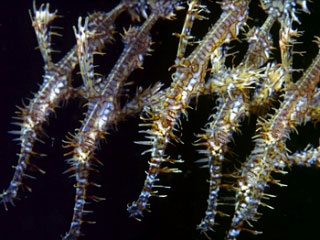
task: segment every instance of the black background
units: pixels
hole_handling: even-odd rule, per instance
[[[143,139],[142,134],[138,134],[140,121],[137,116],[130,117],[115,128],[110,130],[106,143],[102,143],[96,155],[105,165],[99,167],[100,173],[92,173],[92,180],[102,185],[100,189],[92,188],[90,192],[107,200],[87,206],[95,212],[85,219],[97,221],[95,225],[83,225],[84,239],[133,239],[206,239],[195,228],[203,216],[206,206],[208,172],[193,161],[202,158],[191,144],[195,139],[194,134],[200,132],[214,104],[212,98],[201,98],[197,110],[189,113],[189,122],[183,121],[183,140],[185,145],[169,148],[169,152],[176,158],[179,153],[186,162],[180,166],[184,173],[173,175],[161,175],[161,184],[173,186],[171,190],[161,190],[168,194],[167,198],[151,200],[151,213],[146,213],[142,223],[129,218],[126,209],[126,205],[136,199],[141,189],[147,167],[148,156],[141,157],[140,153],[147,149],[132,142]],[[35,240],[42,239],[59,239],[68,229],[72,216],[74,192],[73,179],[62,173],[68,168],[63,155],[67,150],[62,148],[62,141],[67,133],[80,126],[80,120],[85,109],[80,106],[84,103],[77,99],[68,102],[51,117],[49,123],[45,128],[48,138],[44,137],[46,144],[37,144],[34,149],[49,156],[31,160],[46,171],[45,175],[35,172],[31,173],[37,180],[25,180],[26,184],[33,189],[31,193],[26,190],[21,191],[15,207],[10,206],[7,213],[0,205],[0,240],[15,239]],[[16,105],[22,106],[22,101],[33,96],[42,80],[43,66],[41,55],[35,48],[37,45],[28,11],[32,6],[32,1],[2,1],[0,5],[0,99],[1,118],[0,131],[0,189],[6,188],[13,174],[12,165],[16,164],[18,147],[7,132],[16,128],[11,123]],[[276,210],[261,208],[263,216],[259,222],[255,224],[255,229],[265,233],[257,237],[246,233],[241,234],[240,239],[319,239],[320,191],[318,185],[320,181],[320,171],[316,169],[306,169],[293,167],[286,176],[274,176],[290,186],[283,188],[272,186],[268,192],[279,196],[269,202]],[[145,87],[159,80],[168,84],[170,80],[170,74],[167,70],[173,63],[178,40],[170,34],[180,31],[183,23],[183,13],[180,13],[176,22],[160,21],[152,32],[155,52],[152,57],[147,57],[145,61],[145,71],[136,71],[129,79]],[[77,24],[78,16],[84,16],[94,11],[108,11],[115,6],[117,1],[79,0],[50,1],[51,9],[57,9],[63,17],[56,20],[54,25],[64,27],[57,32],[64,34],[62,38],[53,37],[54,48],[62,51],[54,55],[54,61],[59,60],[75,43],[72,26]],[[298,28],[305,31],[303,38],[299,39],[302,43],[296,49],[306,51],[304,57],[295,57],[294,67],[306,69],[317,52],[317,47],[312,41],[314,35],[319,34],[320,30],[319,21],[320,5],[318,1],[309,4],[312,15],[302,13],[300,18],[302,25]],[[298,128],[300,135],[292,134],[292,139],[288,144],[292,150],[302,149],[309,143],[318,144],[319,129],[310,124]],[[244,123],[242,130],[243,135],[236,135],[233,149],[243,160],[252,147],[251,140],[254,129],[252,124]],[[106,75],[122,50],[122,45],[117,34],[117,42],[105,49],[107,55],[96,61],[100,66],[97,71]],[[255,20],[250,22],[256,25],[261,25],[266,16],[258,7],[257,1],[252,1],[250,13]],[[210,25],[210,21],[196,22],[195,35],[202,37]],[[124,13],[117,22],[117,31],[122,32],[122,26],[127,28],[130,23],[129,17]],[[213,23],[220,14],[219,7],[214,3],[210,3],[211,14],[210,18]],[[216,239],[222,239],[227,227],[223,220],[218,232],[211,234]],[[79,76],[74,74],[74,84],[80,83]],[[235,44],[239,51],[246,46]],[[38,0],[37,6],[46,1]],[[300,75],[295,73],[294,79],[298,79]],[[277,25],[272,33],[277,34]]]

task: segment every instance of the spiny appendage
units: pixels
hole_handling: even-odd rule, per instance
[[[89,171],[94,169],[95,164],[94,161],[100,163],[94,156],[94,152],[98,144],[99,139],[101,139],[106,135],[105,129],[108,122],[109,115],[111,115],[114,111],[114,107],[113,102],[106,102],[102,105],[97,103],[99,99],[94,105],[93,101],[89,102],[88,111],[81,127],[78,131],[76,135],[66,141],[67,145],[63,146],[67,148],[72,147],[74,150],[64,155],[74,155],[67,162],[72,166],[66,171],[73,171],[76,181],[76,188],[75,203],[73,217],[69,231],[63,239],[77,239],[80,235],[80,228],[82,223],[84,222],[83,217],[88,211],[84,210],[84,207],[88,199],[90,200],[99,201],[104,199],[94,196],[87,196],[86,194],[88,185],[97,185],[88,182]]]
[[[273,15],[276,17],[280,18],[280,22],[287,18],[290,18],[299,23],[301,23],[296,15],[296,13],[300,11],[301,10],[297,9],[297,5],[301,5],[300,6],[305,13],[310,13],[310,12],[307,7],[307,0],[284,0],[286,1],[280,0],[272,0],[274,1],[268,0],[260,0],[262,9],[264,9],[269,15]]]
[[[292,65],[293,47],[296,42],[295,38],[300,36],[299,32],[293,29],[293,22],[301,23],[296,15],[299,10],[300,11],[297,7],[297,3],[301,7],[304,12],[309,13],[309,11],[307,8],[306,0],[289,0],[283,1],[279,0],[273,1],[265,0],[261,0],[261,5],[263,9],[267,12],[269,16],[275,18],[279,21],[281,26],[279,34],[279,43],[281,58],[281,63],[285,72],[285,82],[288,83],[291,81],[291,76],[293,69]]]
[[[140,22],[141,21],[141,17],[142,15],[145,19],[148,18],[147,11],[149,7],[149,1],[147,0],[122,0],[121,3],[122,4],[126,6],[127,10],[131,17],[131,20],[134,21],[136,20]]]
[[[140,87],[137,89],[135,97],[127,103],[125,104],[121,110],[121,114],[120,119],[121,119],[127,116],[139,113],[147,103],[147,105],[154,105],[159,104],[159,100],[157,96],[163,84],[159,82],[158,82],[151,87],[150,87],[144,90]]]
[[[176,10],[184,9],[180,6],[180,1],[176,0],[132,0],[122,0],[122,1],[126,6],[128,11],[131,16],[132,20],[136,20],[140,21],[140,16],[142,15],[146,20],[148,17],[147,10],[149,9],[154,14],[160,17],[164,18],[171,19],[175,16],[174,12],[174,8]]]
[[[195,19],[201,20],[206,19],[208,19],[200,14],[203,12],[209,13],[209,10],[204,5],[200,5],[198,0],[193,0],[193,1],[189,3],[189,6],[187,12],[182,30],[180,34],[179,33],[175,33],[172,35],[179,37],[179,42],[176,57],[175,64],[177,64],[182,60],[185,55],[186,50],[188,45],[193,45],[192,40],[194,40],[194,38],[191,34],[192,27]]]
[[[225,214],[217,209],[218,205],[218,197],[221,186],[222,180],[222,163],[224,159],[224,155],[220,155],[215,157],[209,156],[207,160],[208,160],[210,178],[209,183],[209,195],[207,201],[207,209],[206,209],[204,218],[202,219],[200,223],[197,227],[201,232],[205,233],[209,231],[213,231],[214,226],[216,225],[216,221],[215,219],[217,214],[218,214],[222,216],[227,216],[227,214]]]
[[[295,91],[301,94],[299,95],[306,94],[307,94],[310,99],[312,98],[314,94],[313,94],[316,90],[317,83],[319,82],[320,66],[320,50],[319,52],[320,46],[320,37],[316,36],[314,41],[318,46],[318,53],[306,71],[304,71],[303,75],[296,84],[297,86],[297,91]]]
[[[83,218],[84,212],[89,212],[84,210],[84,207],[87,202],[88,197],[86,194],[87,189],[89,172],[90,166],[89,162],[85,161],[82,161],[74,160],[73,167],[75,172],[75,176],[77,181],[76,188],[76,193],[74,211],[73,218],[71,224],[70,229],[62,239],[65,240],[73,240],[78,239],[79,236],[80,238],[81,232],[80,233],[81,224],[84,222],[82,218]]]
[[[236,67],[229,68],[225,67],[219,56],[217,59],[212,59],[211,63],[213,67],[217,66],[218,71],[212,70],[211,73],[212,73],[207,82],[204,88],[207,88],[206,92],[210,92],[212,94],[216,94],[224,99],[228,99],[232,100],[234,96],[242,95],[248,104],[249,90],[254,86],[258,84],[259,79],[265,77],[265,68],[253,69],[244,65],[240,65]],[[226,56],[221,56],[224,58]]]
[[[152,190],[156,187],[165,187],[154,185],[159,181],[158,176],[161,173],[177,173],[182,172],[176,168],[160,167],[165,162],[174,163],[181,162],[181,160],[173,160],[169,157],[165,155],[166,145],[172,140],[176,140],[176,136],[173,135],[172,130],[175,124],[175,115],[173,119],[171,116],[162,116],[156,115],[151,118],[153,119],[158,118],[154,122],[148,125],[152,126],[151,130],[141,131],[142,132],[146,132],[149,136],[145,137],[149,140],[136,143],[146,145],[150,145],[153,147],[151,149],[144,152],[143,154],[147,152],[151,152],[151,158],[149,161],[149,167],[144,185],[140,195],[137,201],[132,203],[128,208],[128,213],[129,211],[131,217],[138,219],[143,216],[143,211],[148,210],[149,204],[149,198],[152,196],[164,197],[164,195],[158,195],[158,191]]]
[[[86,204],[90,203],[91,201],[98,202],[106,199],[93,195],[87,196],[87,186],[94,186],[99,187],[99,185],[88,181],[89,175],[89,171],[94,170],[94,165],[91,157],[91,161],[82,158],[88,158],[87,156],[79,155],[75,154],[73,158],[69,159],[69,163],[72,164],[72,169],[77,182],[75,186],[76,190],[74,210],[73,216],[69,231],[65,235],[62,239],[65,240],[74,240],[78,239],[81,235],[81,227],[82,223],[94,224],[96,222],[83,219],[84,215],[92,212],[84,209]],[[78,154],[84,154],[79,152]]]
[[[245,66],[250,69],[257,69],[257,71],[262,71],[262,66],[266,64],[270,59],[270,55],[272,47],[272,40],[270,32],[271,28],[276,20],[277,19],[273,15],[269,15],[262,26],[258,28],[254,28],[250,29],[246,36],[248,43],[249,43],[248,50],[244,57],[243,62]],[[260,81],[255,81],[255,85],[254,96],[250,102],[250,112],[260,113],[265,110],[267,106],[271,105],[272,96],[281,89],[284,75],[282,68],[274,63],[268,63],[266,67],[264,67],[264,74],[260,76]]]
[[[100,52],[105,45],[109,42],[113,40],[113,35],[115,31],[115,27],[114,24],[119,15],[120,15],[126,10],[130,12],[130,7],[136,6],[137,4],[140,5],[138,0],[136,1],[131,1],[123,0],[114,8],[108,12],[95,12],[92,14],[88,15],[85,21],[85,27],[88,33],[86,37],[87,41],[86,45],[90,53]],[[81,18],[78,20],[81,22]]]
[[[247,35],[246,33],[246,38],[249,45],[248,50],[245,56],[243,61],[248,67],[255,68],[261,67],[263,65],[270,59],[270,55],[272,46],[272,38],[270,32],[270,30],[274,23],[276,19],[272,16],[268,16],[268,17],[264,23],[260,28],[256,28],[254,27],[248,31]]]
[[[39,133],[35,131],[35,129],[28,126],[26,122],[22,123],[18,123],[22,126],[20,131],[12,131],[12,133],[21,135],[17,140],[21,141],[20,145],[21,147],[20,152],[18,155],[19,157],[17,165],[15,167],[15,171],[12,179],[10,183],[8,188],[0,195],[0,203],[3,203],[6,210],[7,210],[7,203],[14,205],[14,201],[17,197],[18,191],[21,185],[23,185],[22,181],[24,176],[30,176],[25,173],[30,166],[34,166],[29,162],[30,156],[36,154],[32,151],[36,138]],[[44,173],[40,168],[39,171]],[[30,189],[27,187],[29,191]],[[24,111],[26,110],[21,110]]]
[[[94,110],[94,104],[100,105],[107,101],[112,102],[117,109],[113,109],[117,116],[124,115],[120,108],[118,99],[125,81],[134,70],[142,68],[145,55],[147,55],[151,44],[151,40],[149,33],[157,18],[153,15],[146,20],[142,26],[138,27],[130,27],[127,31],[126,29],[122,36],[124,45],[124,49],[118,60],[109,74],[107,78],[103,78],[95,80],[91,93],[87,96],[89,101],[89,106],[92,105]],[[139,97],[146,98],[148,91],[146,91]],[[155,91],[161,87],[156,85],[151,91]],[[94,102],[100,98],[100,102]],[[93,102],[90,104],[91,98]],[[116,120],[112,117],[112,121]],[[137,98],[134,99],[141,101]]]
[[[38,11],[36,8],[35,0],[33,3],[33,17],[30,11],[30,15],[32,22],[36,35],[39,47],[40,50],[45,64],[52,64],[51,53],[54,52],[51,47],[51,36],[54,35],[60,36],[60,34],[53,32],[48,29],[49,24],[56,18],[58,17],[56,9],[53,13],[49,11],[49,3],[45,4],[47,5],[42,4],[39,9]]]
[[[210,56],[211,67],[210,76],[209,80],[207,81],[203,87],[200,87],[199,91],[200,91],[202,95],[211,95],[218,92],[218,94],[220,93],[219,89],[217,92],[217,86],[215,82],[214,83],[215,79],[220,79],[222,78],[224,74],[223,73],[228,71],[228,70],[225,64],[226,58],[228,56],[227,52],[228,48],[227,47],[219,46],[213,52]],[[222,83],[222,81],[220,85],[224,84]]]
[[[263,115],[269,110],[273,103],[275,95],[283,89],[283,85],[285,80],[285,72],[281,64],[268,63],[265,68],[264,74],[260,77],[261,82],[258,82],[253,94],[254,98],[250,102],[250,112]]]
[[[276,142],[283,138],[287,137],[288,133],[291,129],[294,129],[297,124],[301,124],[307,120],[306,115],[308,111],[308,106],[310,105],[316,86],[319,82],[320,62],[320,51],[311,64],[300,79],[295,83],[291,83],[290,86],[286,86],[286,93],[284,99],[279,108],[275,114],[273,118],[268,121],[265,129],[270,129],[269,135],[270,134],[269,138],[272,143]]]
[[[285,140],[281,141],[280,140],[276,143],[272,145],[268,144],[268,135],[266,134],[260,133],[260,137],[257,136],[255,140],[255,147],[237,174],[236,173],[238,181],[234,189],[236,190],[236,202],[234,214],[229,232],[226,239],[231,240],[235,240],[242,230],[255,234],[261,234],[260,231],[253,230],[252,221],[255,222],[259,219],[261,215],[258,211],[259,206],[275,209],[263,201],[268,200],[272,197],[276,197],[274,195],[266,194],[264,191],[268,188],[269,184],[275,184],[281,187],[286,187],[286,185],[280,183],[280,181],[274,179],[271,175],[272,172],[284,174],[288,173],[282,170],[284,167],[288,166],[288,159],[287,154],[288,150],[285,145]],[[243,226],[246,223],[250,228]],[[264,135],[266,139],[261,136]]]
[[[169,20],[173,20],[175,17],[175,11],[178,11],[184,9],[181,5],[181,2],[178,0],[152,0],[154,1],[150,1],[150,5],[152,13],[159,16],[159,17],[168,19]]]
[[[82,26],[82,20],[81,16],[78,20],[78,25],[79,29],[78,32],[74,26],[74,30],[77,40],[77,44],[70,50],[68,54],[74,58],[77,64],[80,61],[82,71],[81,73],[83,78],[84,86],[77,89],[75,89],[76,96],[80,96],[86,98],[94,92],[93,85],[96,84],[93,80],[95,76],[94,71],[94,67],[92,63],[93,55],[98,54],[102,54],[101,52],[105,45],[113,40],[113,35],[115,32],[115,28],[114,24],[118,16],[126,10],[128,6],[124,3],[119,3],[114,9],[109,12],[95,12],[91,14],[86,17]],[[90,56],[86,55],[90,53]]]
[[[256,222],[261,214],[258,211],[259,205],[273,209],[274,208],[263,202],[264,199],[269,199],[272,195],[265,194],[264,192],[270,183],[278,184],[280,186],[286,186],[271,178],[271,172],[284,172],[280,170],[286,165],[283,163],[280,167],[279,162],[284,162],[286,156],[278,160],[278,156],[283,156],[283,148],[284,144],[280,143],[271,146],[267,144],[264,139],[259,138],[255,139],[256,146],[246,161],[242,166],[237,175],[237,184],[234,189],[236,190],[236,202],[234,214],[226,240],[236,240],[241,231],[247,231],[256,234],[260,234],[261,232],[252,229],[253,227],[251,221]],[[251,228],[244,227],[244,222]]]
[[[267,187],[267,179],[270,170],[265,168],[266,166],[258,163],[254,163],[255,167],[250,168],[247,163],[245,168],[241,170],[241,174],[238,183],[238,190],[236,194],[236,206],[234,215],[232,220],[231,225],[226,238],[228,240],[236,240],[241,231],[248,231],[254,234],[261,233],[251,229],[244,228],[243,225],[245,221],[252,228],[250,221],[257,221],[260,214],[257,211],[258,207],[261,203],[261,199],[263,194],[264,189]]]
[[[105,45],[109,42],[113,40],[113,35],[115,31],[115,27],[114,24],[119,15],[126,10],[126,5],[119,3],[114,9],[109,12],[95,12],[92,14],[88,15],[86,22],[86,28],[90,33],[87,37],[87,46],[91,53],[96,51],[100,52]]]
[[[320,89],[318,88],[316,88],[313,98],[311,102],[311,104],[308,109],[308,120],[310,119],[311,121],[316,122],[316,123],[320,121]]]
[[[269,16],[264,23],[260,28],[252,28],[246,35],[247,40],[249,44],[248,49],[243,59],[243,65],[248,69],[252,71],[256,71],[259,76],[260,81],[256,80],[252,82],[252,86],[255,86],[254,96],[250,104],[251,111],[256,112],[260,111],[266,108],[266,106],[271,105],[271,100],[274,94],[280,90],[282,86],[282,70],[280,66],[273,63],[269,63],[266,67],[261,67],[264,65],[270,60],[270,55],[272,47],[272,41],[271,36],[269,32],[274,23],[276,18]]]
[[[287,84],[291,81],[292,77],[292,73],[294,70],[292,65],[293,61],[293,46],[298,42],[294,39],[302,35],[297,30],[293,30],[292,27],[293,22],[290,18],[286,18],[284,24],[281,20],[281,28],[279,34],[279,42],[281,57],[281,64],[285,72],[285,83]],[[301,53],[297,52],[295,53],[301,55]]]
[[[237,39],[241,25],[245,22],[248,14],[248,5],[251,0],[239,1],[234,1],[226,0],[221,3],[221,7],[223,12],[218,20],[209,31],[194,51],[188,56],[188,60],[193,64],[200,59],[208,58],[213,51],[217,48],[223,44],[233,40]]]
[[[316,148],[315,148],[310,145],[309,145],[302,151],[298,151],[288,156],[288,163],[289,167],[293,165],[295,165],[305,167],[311,167],[315,166],[316,167],[320,167],[320,147]]]
[[[78,32],[74,26],[74,31],[77,42],[76,49],[77,57],[78,57],[81,74],[83,81],[85,89],[90,93],[88,94],[92,93],[93,89],[92,90],[94,83],[95,85],[95,77],[93,61],[93,56],[94,52],[90,51],[89,39],[92,39],[96,33],[94,32],[96,31],[89,31],[88,27],[89,17],[86,17],[85,20],[84,24],[82,26],[82,19],[83,18],[79,17],[78,22]]]
[[[57,65],[61,65],[63,61],[65,65],[73,65],[72,61],[76,62],[73,64],[78,64],[79,59],[83,61],[83,64],[87,64],[87,66],[82,66],[83,69],[87,69],[87,71],[92,73],[92,67],[88,61],[84,58],[88,57],[84,55],[84,48],[86,48],[86,52],[93,54],[99,54],[103,47],[109,42],[113,39],[113,35],[115,31],[114,23],[119,15],[126,10],[126,5],[120,2],[114,9],[109,12],[96,12],[87,16],[84,24],[79,30],[78,34],[79,34],[78,38],[81,38],[87,42],[83,42],[83,46],[79,46],[75,45],[64,58],[57,63]],[[80,16],[78,23],[79,27],[82,23],[82,19]],[[88,74],[89,78],[93,77],[89,74]],[[84,79],[85,84],[88,82]],[[80,51],[80,47],[82,47],[82,51]],[[81,59],[79,55],[82,55]],[[90,69],[86,68],[90,67]],[[86,33],[83,32],[86,31]]]
[[[245,21],[247,14],[248,1],[236,1],[231,3],[230,1],[224,1],[222,4],[223,14],[214,26],[213,26],[193,52],[186,58],[182,59],[178,64],[172,67],[177,68],[176,72],[173,77],[173,82],[171,87],[175,88],[174,95],[179,90],[183,91],[181,101],[183,106],[189,102],[195,91],[199,90],[198,88],[202,86],[207,68],[208,61],[212,53],[224,43],[233,39],[236,39],[241,25]]]
[[[241,26],[247,18],[249,1],[233,1],[227,0],[223,2],[222,1],[221,5],[223,12],[219,19],[204,37],[196,48],[187,58],[183,58],[178,64],[173,66],[173,67],[177,68],[176,77],[174,78],[179,79],[179,69],[181,69],[180,73],[186,72],[185,69],[187,65],[187,67],[192,66],[192,72],[196,73],[199,69],[206,68],[206,66],[208,59],[213,52],[223,44],[229,41],[236,39],[239,32]]]

